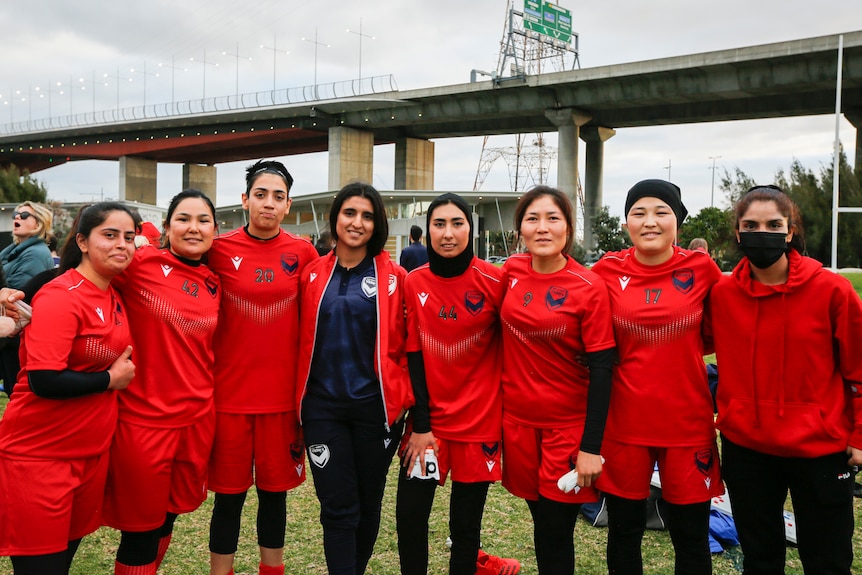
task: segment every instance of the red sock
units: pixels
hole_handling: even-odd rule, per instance
[[[157,571],[157,567],[155,562],[149,564],[137,566],[130,566],[115,561],[114,575],[155,575]]]
[[[276,566],[267,566],[260,562],[259,569],[259,575],[284,575],[284,570],[285,568],[283,564]]]
[[[171,540],[172,534],[170,534],[161,538],[160,539],[158,548],[156,562],[155,560],[156,570],[160,566],[164,558],[169,546]]]

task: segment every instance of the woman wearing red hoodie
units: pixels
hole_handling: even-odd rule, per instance
[[[715,347],[720,368],[720,384],[717,391],[718,425],[722,435],[722,474],[726,482],[743,551],[745,575],[785,572],[785,536],[782,512],[788,489],[792,498],[797,527],[798,549],[806,573],[850,574],[852,556],[854,465],[862,464],[862,305],[848,280],[822,267],[818,261],[802,256],[804,244],[798,207],[776,186],[757,186],[748,191],[736,205],[736,236],[744,257],[729,277],[724,277],[711,293]]]

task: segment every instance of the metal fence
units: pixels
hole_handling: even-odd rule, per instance
[[[352,97],[398,91],[393,74],[323,84],[193,100],[130,107],[111,110],[103,110],[0,124],[0,135],[25,134],[68,128],[113,124],[159,118],[190,116],[236,110],[255,109],[293,104],[309,103],[326,100]]]

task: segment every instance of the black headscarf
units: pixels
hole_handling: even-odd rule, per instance
[[[439,196],[432,201],[427,213],[426,228],[429,239],[427,249],[430,270],[436,275],[447,278],[455,277],[464,273],[469,266],[474,256],[473,247],[473,222],[471,208],[461,196],[451,193],[446,193]],[[455,257],[447,258],[438,254],[433,250],[430,238],[433,212],[438,207],[447,204],[453,204],[463,212],[469,227],[469,241],[463,252]]]

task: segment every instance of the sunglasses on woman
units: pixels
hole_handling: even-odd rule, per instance
[[[26,220],[30,217],[34,217],[35,219],[35,214],[28,212],[24,212],[14,211],[12,215],[13,217],[13,221],[16,217],[20,217],[21,220]]]

